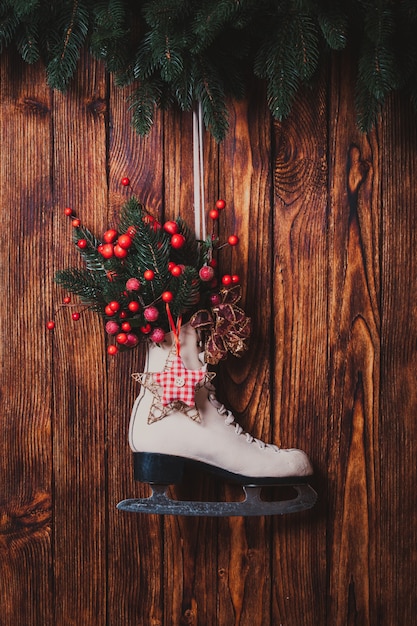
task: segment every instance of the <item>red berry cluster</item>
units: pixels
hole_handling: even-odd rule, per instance
[[[106,333],[114,339],[114,343],[108,346],[108,354],[116,354],[120,348],[132,348],[138,344],[141,336],[147,336],[156,343],[163,342],[166,333],[158,324],[160,313],[157,300],[147,305],[141,296],[142,281],[151,283],[155,278],[155,269],[148,267],[140,277],[132,277],[127,280],[120,300],[114,299],[104,304],[103,309]],[[97,245],[96,249],[105,261],[115,258],[123,263],[135,241],[136,229],[132,224],[123,234],[112,228],[105,231],[98,245],[88,238],[88,231],[81,228],[81,220],[75,216],[73,210],[67,206],[63,212],[71,219],[72,227],[80,229],[80,237],[76,241],[76,245],[81,251]],[[169,241],[173,250],[179,250],[186,244],[186,238],[180,231],[178,223],[172,219],[160,224],[152,215],[148,214],[142,219],[156,231],[162,229],[170,237]],[[216,290],[218,283],[216,276],[217,263],[214,258],[210,258],[199,270],[199,279],[209,290],[209,304],[213,306],[220,301],[220,295]],[[226,208],[226,202],[220,198],[209,212],[209,217],[214,221],[218,220],[221,212]],[[170,261],[167,270],[175,277],[180,277],[185,269],[184,265]],[[240,283],[238,276],[226,274],[221,277],[221,286],[231,286]],[[160,300],[167,305],[174,299],[174,294],[167,289],[160,296]],[[236,246],[239,241],[237,235],[231,234],[224,245]],[[117,271],[110,268],[107,272],[107,278],[111,282],[117,279]],[[130,187],[130,178],[124,177],[121,181],[122,186]],[[50,331],[56,327],[54,320],[49,320],[46,325]],[[71,318],[75,321],[80,320],[80,311],[74,311]],[[71,305],[70,297],[66,296],[63,301],[63,305]]]

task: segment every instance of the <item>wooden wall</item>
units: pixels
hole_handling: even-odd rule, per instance
[[[62,308],[56,313],[57,329],[49,334],[44,327],[64,295],[53,284],[53,272],[77,261],[63,209],[69,205],[97,235],[116,222],[118,209],[130,193],[119,182],[127,174],[136,195],[161,217],[192,216],[192,116],[160,112],[150,137],[144,140],[132,133],[124,95],[113,87],[102,67],[85,55],[69,94],[52,93],[45,85],[43,68],[23,66],[13,55],[2,55],[0,62],[1,343],[0,626],[247,626],[411,626],[416,613],[417,543],[416,487],[417,393],[417,255],[416,120],[399,97],[391,98],[375,131],[365,136],[355,128],[352,68],[348,58],[334,59],[311,91],[300,94],[290,120],[272,125],[261,86],[255,85],[248,100],[231,105],[231,132],[220,147],[205,136],[206,204],[224,196],[229,205],[220,223],[221,233],[239,232],[239,250],[224,254],[244,280],[246,308],[255,322],[252,349],[243,361],[229,361],[219,377],[221,394],[248,431],[271,442],[303,448],[314,461],[319,502],[314,510],[280,518],[174,518],[121,513],[114,507],[120,499],[148,494],[148,487],[134,483],[127,434],[130,410],[138,389],[129,374],[141,368],[140,351],[107,358],[102,323],[87,311],[76,324]],[[205,498],[235,498],[235,490],[198,475],[177,494]]]

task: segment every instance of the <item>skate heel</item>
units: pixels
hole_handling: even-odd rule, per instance
[[[134,477],[137,481],[163,485],[177,484],[181,482],[184,474],[184,459],[174,456],[156,453],[138,452],[133,453],[134,461]]]

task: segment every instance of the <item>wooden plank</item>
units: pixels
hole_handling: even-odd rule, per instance
[[[275,442],[285,448],[301,448],[309,455],[316,473],[315,485],[320,498],[314,509],[291,516],[274,519],[274,532],[272,578],[273,623],[312,626],[325,623],[326,608],[325,603],[326,583],[324,563],[326,558],[325,531],[325,514],[326,482],[321,475],[326,469],[326,423],[328,408],[327,355],[328,325],[327,228],[327,183],[328,177],[326,111],[326,78],[323,72],[313,92],[305,90],[297,97],[291,116],[284,122],[275,124],[274,161],[273,265],[270,278],[273,295],[271,315],[273,324],[271,339],[273,429]]]
[[[252,333],[249,351],[241,360],[231,356],[220,366],[216,384],[219,396],[228,408],[232,409],[237,421],[251,434],[266,441],[271,441],[270,354],[270,340],[271,320],[269,315],[273,295],[269,288],[272,249],[269,243],[271,219],[270,121],[262,89],[254,89],[249,99],[230,105],[230,130],[220,149],[219,172],[219,195],[226,200],[226,207],[222,212],[219,227],[220,241],[225,242],[230,234],[238,234],[239,246],[223,248],[219,256],[220,273],[239,274],[242,286],[242,306],[252,319]],[[219,584],[219,605],[217,623],[223,625],[270,624],[270,581],[271,521],[266,517],[254,518],[225,518],[219,521],[218,558]],[[219,495],[226,500],[241,498],[241,489],[224,486]]]
[[[164,521],[164,556],[166,560],[164,570],[165,603],[164,608],[165,623],[195,625],[203,623],[215,623],[216,607],[215,603],[217,574],[216,559],[217,524],[213,518],[192,518],[167,516]],[[164,219],[174,219],[180,214],[192,229],[195,224],[193,156],[193,121],[191,113],[183,114],[177,111],[171,111],[164,116]],[[214,499],[215,483],[201,473],[194,476],[187,476],[184,484],[173,489],[173,497],[180,499],[203,500]],[[204,187],[207,194],[206,201],[212,198],[212,189],[216,183],[215,174],[211,159],[216,158],[217,150],[207,132],[203,134],[205,173]]]
[[[106,624],[106,472],[105,457],[107,408],[106,401],[108,393],[102,323],[94,313],[85,310],[78,322],[72,322],[69,311],[65,309],[57,320],[56,341],[53,361],[54,377],[54,577],[55,623],[69,625]],[[55,270],[81,263],[71,242],[71,223],[63,215],[63,209],[69,205],[92,232],[101,232],[105,224],[103,209],[107,207],[106,153],[106,80],[103,68],[84,53],[76,76],[67,94],[54,93],[54,187],[56,214],[54,229],[55,248],[54,252]],[[57,287],[56,297],[61,299],[63,292]]]
[[[417,243],[417,193],[415,181],[417,166],[417,127],[415,114],[408,105],[397,96],[390,101],[381,123],[381,138],[384,147],[381,173],[382,223],[381,254],[381,296],[382,316],[381,339],[381,389],[379,441],[380,447],[381,482],[379,486],[380,500],[377,511],[381,540],[377,563],[378,597],[378,623],[384,626],[394,623],[410,624],[414,621],[417,608],[415,584],[417,577],[417,508],[415,494],[417,475],[415,455],[417,400],[416,384],[417,358],[417,309],[416,305],[417,265],[416,253]]]
[[[353,67],[348,57],[344,57],[333,65],[330,112],[330,153],[329,272],[330,296],[329,301],[330,409],[329,440],[329,525],[328,529],[330,574],[327,624],[335,625],[360,623],[365,626],[375,623],[378,582],[375,576],[377,554],[381,549],[378,518],[380,473],[378,462],[378,426],[380,383],[380,294],[379,290],[380,174],[378,134],[361,135],[355,126],[352,79]]]
[[[27,624],[34,626],[52,626],[54,622],[52,606],[53,586],[51,576],[52,558],[51,537],[52,503],[51,417],[52,385],[50,365],[53,338],[45,329],[45,323],[52,312],[51,293],[52,204],[51,173],[52,164],[51,95],[44,83],[42,68],[24,66],[14,54],[3,52],[0,67],[0,144],[0,201],[2,209],[2,244],[0,248],[0,278],[3,312],[0,343],[1,399],[0,425],[2,448],[0,479],[0,575],[1,619],[2,625]]]
[[[132,380],[131,373],[142,371],[145,352],[144,346],[139,346],[136,350],[119,354],[115,357],[110,357],[108,362],[109,416],[107,436],[108,490],[108,624],[116,626],[120,624],[149,624],[153,626],[163,625],[164,590],[163,585],[163,547],[162,518],[156,515],[133,515],[115,510],[116,503],[129,497],[148,497],[150,488],[133,480],[133,458],[128,443],[129,416],[135,399],[139,392],[139,385]],[[148,137],[142,139],[132,130],[129,116],[126,111],[126,100],[130,90],[122,91],[111,84],[110,95],[110,124],[108,164],[109,172],[109,203],[108,226],[116,226],[121,205],[134,194],[156,218],[161,215],[163,195],[163,153],[161,149],[163,133],[162,115],[157,114],[155,125]],[[130,188],[121,186],[120,181],[126,175],[130,180]]]

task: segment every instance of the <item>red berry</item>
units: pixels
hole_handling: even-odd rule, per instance
[[[140,328],[141,333],[145,334],[149,334],[150,333],[152,329],[151,324],[148,323]]]
[[[108,229],[103,235],[103,240],[107,243],[113,243],[117,237],[118,234],[116,230],[114,229]]]
[[[80,318],[80,314],[79,312],[76,312],[72,313],[72,318],[74,321],[78,321]]]
[[[81,249],[85,249],[87,247],[88,243],[86,239],[79,239],[77,242],[77,246]]]
[[[178,232],[178,224],[174,221],[171,220],[164,223],[163,228],[166,232],[172,235],[177,234]]]
[[[133,333],[128,333],[127,336],[127,340],[125,345],[128,347],[133,347],[137,345],[139,341],[138,336]]]
[[[66,207],[68,208],[65,208],[64,213],[66,216],[70,216],[74,213],[73,212],[72,208]]]
[[[127,177],[123,177],[121,180],[122,187],[123,186],[129,186],[130,184],[130,179]]]
[[[118,350],[117,346],[112,344],[107,347],[107,352],[109,355],[113,355],[117,354]]]
[[[125,333],[118,333],[116,337],[116,342],[120,344],[125,344],[127,341],[127,334]]]
[[[154,322],[158,319],[159,315],[159,312],[157,308],[153,306],[148,306],[144,311],[144,316],[146,320],[150,322]]]
[[[217,209],[221,210],[225,208],[226,204],[225,200],[221,199],[219,199],[218,201],[217,199],[216,205],[215,205]]]
[[[207,282],[213,279],[214,275],[214,269],[210,266],[208,265],[204,265],[199,271],[199,276],[202,281]]]
[[[120,235],[117,241],[118,245],[122,248],[127,249],[132,245],[132,238],[127,234],[123,234],[125,235]]]
[[[67,296],[63,298],[63,303],[65,304],[69,304],[71,301],[71,297],[69,296]]]
[[[155,274],[153,270],[149,269],[144,272],[144,276],[145,280],[152,281],[155,275]]]
[[[112,258],[114,254],[114,248],[113,244],[109,243],[106,243],[98,248],[99,253],[105,258],[108,259]]]
[[[214,268],[217,267],[218,264],[216,259],[212,258],[208,264],[212,267]]]
[[[161,343],[165,338],[165,333],[163,329],[158,327],[153,330],[150,336],[150,339],[156,343]]]
[[[177,265],[173,265],[175,266],[171,268],[170,272],[172,275],[177,277],[181,275],[182,274],[182,270],[181,266]]]
[[[129,291],[137,291],[140,289],[141,285],[138,279],[133,277],[133,278],[128,279],[126,283],[126,289]]]
[[[79,227],[81,224],[81,220],[77,218],[72,220],[72,226],[75,228]]]
[[[230,285],[232,282],[232,278],[231,276],[226,274],[227,275],[223,275],[222,280],[222,284],[226,286]]]
[[[128,309],[133,313],[135,313],[139,311],[140,309],[140,304],[136,301],[132,301],[128,303]]]
[[[113,316],[115,313],[115,311],[108,305],[107,304],[104,310],[106,315],[109,316]]]
[[[122,319],[126,319],[128,317],[128,313],[125,311],[121,311],[119,314],[119,318]]]
[[[117,312],[120,308],[120,303],[117,301],[110,301],[108,305],[110,309],[114,312]]]
[[[113,335],[119,332],[119,326],[115,321],[109,320],[105,325],[105,329],[108,334]]]
[[[170,302],[173,300],[173,296],[172,292],[168,291],[166,291],[162,293],[161,297],[164,302]]]
[[[232,275],[231,277],[233,285],[234,284],[239,284],[240,280],[240,277],[237,275]]]
[[[209,212],[209,217],[213,220],[217,220],[219,216],[219,211],[216,209],[211,209]]]
[[[215,293],[210,296],[210,302],[212,306],[216,306],[221,303],[221,299],[220,295],[221,294]]]
[[[117,258],[121,259],[125,258],[128,254],[128,250],[122,247],[118,244],[117,243],[114,247],[114,254]]]
[[[133,348],[138,345],[139,341],[139,338],[133,333],[127,333],[127,339],[125,345],[126,346],[129,348]]]
[[[49,330],[53,330],[55,327],[55,322],[51,320],[46,323],[46,328]]]
[[[123,322],[121,325],[122,330],[126,332],[127,332],[131,330],[131,324],[128,322]]]
[[[231,235],[228,237],[228,241],[229,245],[234,246],[238,244],[239,240],[239,239],[237,235]]]
[[[185,243],[185,237],[181,234],[174,234],[171,238],[171,246],[176,249],[179,249],[183,247]]]

